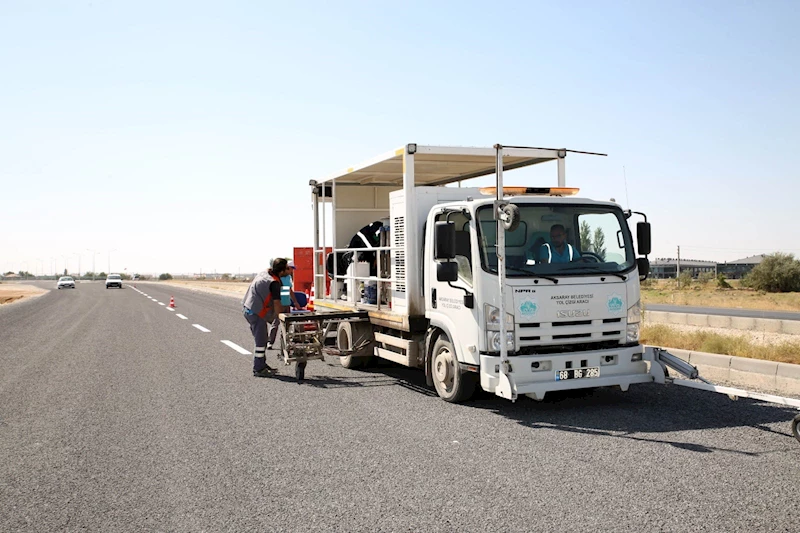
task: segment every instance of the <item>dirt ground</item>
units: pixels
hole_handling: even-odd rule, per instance
[[[18,283],[0,283],[0,305],[12,304],[23,300],[24,299],[39,296],[49,291],[30,285]]]
[[[249,287],[249,283],[241,282],[205,281],[173,280],[168,281],[163,281],[158,283],[189,288],[195,290],[205,291],[215,293],[229,295],[235,294],[243,296]]]
[[[643,287],[641,292],[643,305],[652,304],[685,305],[690,306],[750,309],[784,311],[800,311],[800,293],[767,293],[742,288],[724,289],[717,289],[711,281],[705,285],[696,284],[681,290],[676,289],[674,280],[658,280],[649,287]]]

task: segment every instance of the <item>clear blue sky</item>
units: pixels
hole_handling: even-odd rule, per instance
[[[571,155],[567,161],[567,184],[581,187],[584,196],[615,199],[650,216],[655,243],[653,257],[674,256],[677,245],[686,258],[726,260],[777,250],[800,254],[796,207],[800,193],[800,106],[800,3],[796,2],[370,2],[90,2],[3,2],[0,14],[0,269],[49,270],[54,256],[61,270],[67,255],[71,270],[91,268],[91,249],[99,251],[96,270],[106,270],[110,250],[112,270],[147,272],[251,272],[264,268],[269,258],[312,243],[308,181],[407,143],[488,146],[497,142],[607,152],[608,158]],[[540,176],[519,171],[506,179],[518,183]]]

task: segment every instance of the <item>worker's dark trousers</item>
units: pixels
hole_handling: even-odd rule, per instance
[[[254,355],[253,370],[256,372],[263,370],[266,366],[265,353],[268,336],[267,327],[267,322],[256,314],[249,314],[243,311],[243,314],[250,326],[251,332],[254,338],[255,346]]]

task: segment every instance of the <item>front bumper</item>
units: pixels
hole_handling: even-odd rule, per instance
[[[547,392],[606,386],[617,386],[626,391],[631,384],[653,382],[648,370],[647,362],[643,360],[632,361],[644,352],[643,346],[638,346],[562,354],[531,355],[509,356],[510,369],[509,378],[513,390],[518,395],[527,395],[538,400],[542,400]],[[500,356],[481,354],[480,375],[481,387],[488,392],[495,392],[500,380],[499,372]],[[556,380],[556,371],[571,369],[588,368],[599,368],[599,377],[578,379]]]

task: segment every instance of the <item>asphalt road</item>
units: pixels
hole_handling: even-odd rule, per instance
[[[800,444],[788,434],[794,410],[699,391],[653,385],[633,386],[628,393],[611,390],[553,395],[541,403],[526,399],[513,403],[485,394],[464,405],[446,404],[425,386],[423,373],[387,364],[368,371],[345,370],[334,360],[309,362],[306,384],[296,385],[291,368],[283,367],[279,378],[252,378],[251,358],[220,342],[226,339],[250,351],[252,342],[237,299],[142,282],[137,289],[105,290],[102,284],[82,283],[74,290],[52,291],[42,297],[0,309],[0,531],[581,531],[798,531],[796,507],[800,499]],[[170,311],[142,294],[167,304],[174,294],[178,311]]]
[[[677,305],[653,304],[647,304],[647,310],[678,313],[697,314],[758,318],[763,318],[785,320],[800,320],[800,313],[796,312],[776,311],[769,311],[749,309],[726,308],[706,307],[697,307]]]

